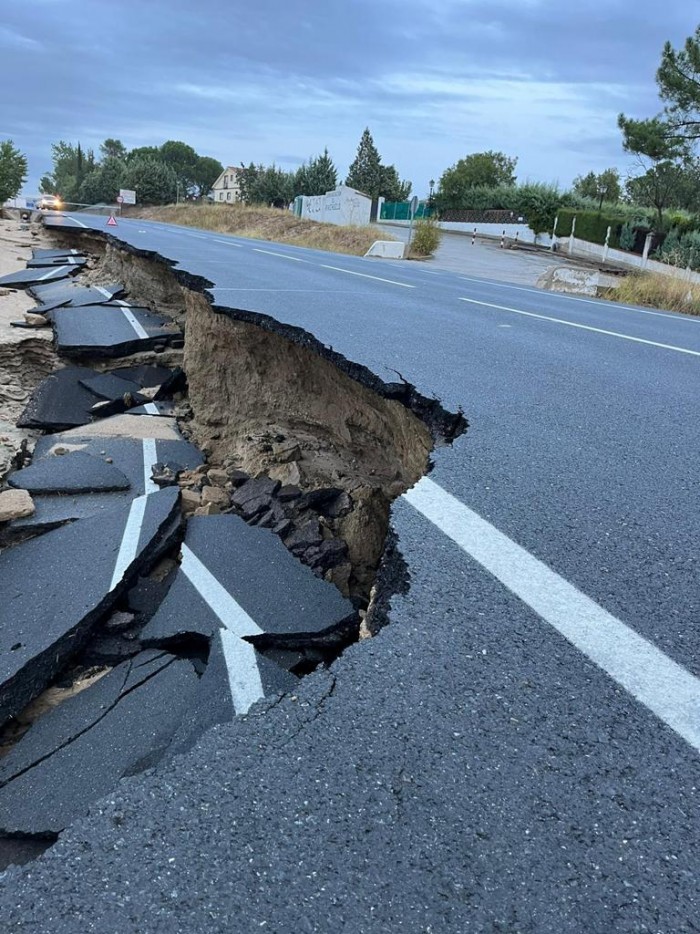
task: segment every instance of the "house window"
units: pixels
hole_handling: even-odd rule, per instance
[[[231,191],[228,191],[227,194],[227,200],[231,201]]]
[[[219,200],[223,200],[223,192],[219,192]]]

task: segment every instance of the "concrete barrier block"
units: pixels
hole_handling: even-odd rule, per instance
[[[402,242],[394,241],[376,240],[364,256],[373,256],[385,258],[403,259],[405,246]]]

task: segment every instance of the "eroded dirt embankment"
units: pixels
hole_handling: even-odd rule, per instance
[[[171,268],[166,261],[92,235],[71,233],[61,245],[77,243],[100,258],[88,275],[92,282],[121,281],[128,289],[131,300],[168,313],[185,331],[184,367],[188,380],[187,401],[181,408],[180,428],[203,451],[209,464],[228,469],[239,468],[254,476],[266,476],[308,492],[330,487],[347,493],[351,505],[340,516],[321,516],[321,535],[346,542],[349,564],[326,571],[325,577],[366,605],[386,543],[390,503],[428,471],[430,452],[436,443],[449,442],[467,427],[461,414],[446,413],[437,402],[420,397],[408,384],[385,384],[368,371],[345,360],[301,331],[282,327],[268,317],[242,310],[214,308],[205,293],[211,283]]]

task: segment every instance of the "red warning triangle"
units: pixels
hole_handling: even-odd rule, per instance
[[[114,215],[110,216],[106,224],[106,226],[117,226],[117,222],[114,216],[112,216]]]

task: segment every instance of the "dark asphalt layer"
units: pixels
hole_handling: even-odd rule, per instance
[[[296,694],[206,735],[193,750],[156,773],[128,781],[35,864],[3,875],[0,892],[7,931],[227,931],[592,932],[682,932],[698,930],[698,754],[402,500],[394,506],[393,523],[412,578],[408,595],[393,598],[390,626],[374,640],[354,646],[328,671],[303,679]],[[210,279],[216,304],[264,314],[305,329],[349,359],[393,382],[397,373],[452,411],[462,406],[472,427],[453,447],[435,451],[432,479],[697,676],[700,670],[697,496],[699,321],[440,274],[421,266],[358,259],[135,221],[120,221],[112,235],[177,261],[185,271]],[[633,340],[464,301],[462,297],[620,334]],[[104,217],[79,221],[104,229]]]

